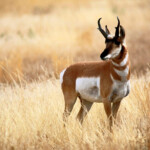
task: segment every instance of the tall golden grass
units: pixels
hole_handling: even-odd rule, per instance
[[[5,86],[1,87],[0,94],[1,99],[0,100],[1,103],[0,108],[0,149],[69,149],[67,150],[74,149],[118,149],[122,150],[129,149],[150,149],[150,110],[150,84],[149,71],[146,76],[142,76],[138,79],[136,76],[132,76],[131,82],[132,88],[130,95],[122,101],[121,105],[115,125],[113,127],[113,133],[110,132],[108,128],[108,122],[102,104],[95,103],[84,122],[82,127],[75,117],[80,106],[79,102],[78,100],[76,104],[65,128],[63,125],[62,115],[64,108],[64,103],[59,81],[55,79],[51,80],[44,81],[40,83],[36,83],[28,84],[24,86],[14,86],[16,87]]]
[[[69,1],[60,0],[60,1],[47,0],[43,1],[27,0],[6,0],[0,2],[0,84],[0,149],[22,149],[69,149],[106,149],[120,149],[124,150],[129,149],[150,149],[150,79],[150,72],[149,68],[150,58],[149,27],[150,13],[148,0],[138,1],[123,1],[125,2],[105,0],[99,1],[95,0],[91,1],[77,1],[73,0]],[[126,36],[128,49],[130,54],[131,68],[134,73],[131,78],[131,92],[129,96],[123,100],[121,105],[115,125],[113,127],[113,134],[108,129],[108,122],[102,104],[95,103],[84,122],[82,127],[75,118],[80,106],[80,104],[78,100],[65,128],[63,125],[62,115],[64,108],[64,102],[58,78],[61,71],[69,65],[76,62],[94,60],[99,61],[99,55],[105,47],[104,43],[104,39],[97,29],[97,19],[102,16],[102,27],[107,24],[113,34],[117,21],[115,16],[119,16],[122,24],[126,30]]]
[[[41,67],[49,73],[46,78],[49,78],[53,71],[57,77],[61,70],[73,62],[95,60],[99,61],[99,55],[105,47],[104,43],[104,39],[97,29],[97,21],[99,17],[103,17],[102,22],[103,28],[106,23],[113,34],[117,21],[116,16],[119,16],[122,24],[126,30],[126,35],[127,43],[131,59],[131,66],[133,71],[144,72],[150,62],[149,55],[149,50],[150,46],[149,41],[150,40],[149,33],[150,33],[149,26],[149,7],[147,0],[133,2],[124,1],[126,2],[104,1],[90,1],[79,3],[77,1],[78,5],[74,5],[75,1],[69,3],[64,1],[63,6],[60,2],[59,6],[55,3],[53,11],[43,14],[39,12],[39,14],[29,13],[20,13],[17,7],[17,3],[20,2],[20,5],[25,6],[23,1],[13,1],[13,6],[9,5],[9,1],[4,2],[15,10],[20,14],[12,13],[10,9],[6,9],[8,13],[2,13],[0,20],[0,65],[1,63],[0,72],[0,82],[12,82],[11,75],[16,81],[18,76],[27,81],[37,80],[39,78],[43,78],[45,73]],[[31,4],[32,10],[34,8],[36,1]],[[3,1],[0,1],[1,5],[4,6]],[[53,1],[47,1],[46,2],[50,3]]]

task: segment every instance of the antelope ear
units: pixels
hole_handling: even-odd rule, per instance
[[[105,32],[108,34],[110,34],[110,32],[106,24],[105,28]]]
[[[123,26],[120,25],[120,37],[124,39],[125,37],[125,31],[123,27]]]
[[[120,42],[123,42],[125,37],[125,31],[123,27],[123,26],[120,25],[120,35],[118,39]]]

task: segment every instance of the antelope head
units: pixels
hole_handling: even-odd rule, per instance
[[[98,27],[99,30],[105,38],[105,41],[106,47],[102,53],[101,53],[100,57],[102,60],[113,59],[117,57],[120,53],[122,49],[123,43],[124,45],[125,36],[125,32],[124,28],[120,25],[120,21],[118,17],[117,16],[118,24],[116,28],[116,31],[114,36],[110,34],[110,32],[108,28],[107,29],[107,24],[105,27],[105,32],[102,28],[100,22],[102,18],[101,17],[98,21],[98,26],[99,28]]]

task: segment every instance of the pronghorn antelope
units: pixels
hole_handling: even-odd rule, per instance
[[[130,90],[130,82],[129,84],[130,73],[128,53],[125,42],[125,32],[124,28],[120,25],[120,21],[117,16],[118,23],[114,37],[105,25],[105,32],[101,27],[101,23],[100,25],[101,17],[98,21],[99,30],[105,38],[106,49],[101,53],[100,58],[105,61],[97,62],[83,62],[74,64],[70,66],[61,72],[60,77],[61,85],[64,96],[65,102],[65,107],[64,114],[66,118],[71,112],[74,105],[78,96],[81,102],[81,107],[77,117],[82,123],[83,119],[84,118],[94,102],[101,102],[104,104],[104,108],[107,116],[109,119],[110,128],[112,125],[112,117],[116,118],[117,112],[119,108],[122,99],[128,95]]]

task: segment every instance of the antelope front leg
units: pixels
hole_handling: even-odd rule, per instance
[[[112,114],[115,120],[117,115],[117,114],[121,101],[121,100],[115,103],[113,103],[112,108]]]
[[[87,114],[90,110],[93,104],[94,103],[84,100],[83,101],[80,97],[81,103],[81,108],[77,116],[77,117],[81,124],[83,123],[83,120]]]
[[[111,131],[112,124],[112,120],[111,109],[111,103],[108,99],[104,99],[103,102],[105,111],[107,116],[109,120],[109,125]]]

